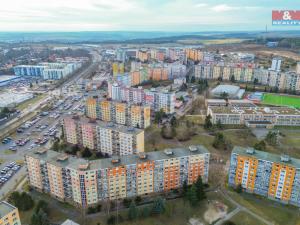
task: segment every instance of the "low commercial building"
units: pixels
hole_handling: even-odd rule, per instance
[[[0,224],[7,225],[21,225],[21,223],[18,210],[16,207],[4,201],[3,201],[1,202],[0,203]]]
[[[234,147],[231,157],[229,172],[229,185],[233,187],[240,185],[245,191],[261,195],[280,202],[297,206],[300,207],[300,160],[295,158],[290,157],[287,155],[278,155],[256,150],[252,148]]]
[[[246,125],[250,127],[256,127],[255,124],[259,127],[266,126],[264,127],[271,128],[274,126],[300,126],[300,110],[292,108],[284,107],[242,107],[224,106],[218,107],[220,106],[212,106],[207,109],[207,115],[211,115],[212,119],[211,120],[213,124],[220,122],[223,124],[227,124]]]
[[[185,182],[189,185],[193,184],[200,176],[205,184],[208,180],[209,164],[210,154],[205,147],[199,145],[186,148],[167,149],[163,151],[158,151],[125,156],[114,158],[109,158],[90,161],[49,150],[42,149],[30,151],[25,157],[25,161],[28,169],[28,176],[30,184],[32,187],[42,192],[48,193],[52,196],[62,201],[67,201],[75,204],[81,207],[86,207],[96,204],[101,201],[128,198],[132,198],[136,196],[143,196],[170,191],[182,187]]]
[[[240,99],[242,98],[245,91],[244,89],[240,89],[240,87],[239,86],[229,85],[219,85],[211,91],[211,94],[215,97],[222,97],[223,94],[226,93],[228,98],[235,99]]]
[[[14,71],[15,75],[20,76],[26,76],[39,77],[44,79],[45,80],[58,80],[63,78],[72,73],[76,70],[80,68],[83,64],[80,62],[71,62],[69,63],[41,63],[37,65],[21,65],[14,67]]]
[[[0,75],[0,87],[1,87],[17,82],[23,79],[21,78],[23,77],[18,76],[8,75]]]
[[[135,128],[111,123],[103,122],[98,120],[90,119],[86,117],[70,117],[68,116],[63,119],[63,124],[64,136],[67,143],[75,145],[79,145],[85,147],[89,149],[98,151],[104,154],[113,155],[126,155],[135,154],[140,152],[144,152],[144,131],[140,129]]]
[[[140,128],[146,128],[150,126],[151,122],[151,111],[150,106],[136,105],[128,103],[99,99],[96,95],[87,99],[86,104],[86,116],[93,119],[99,119],[103,121],[109,122],[113,122],[119,124]]]

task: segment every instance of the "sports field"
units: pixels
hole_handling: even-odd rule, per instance
[[[283,95],[275,94],[264,93],[262,103],[267,104],[282,106],[290,106],[298,108],[300,108],[300,97],[294,96]]]

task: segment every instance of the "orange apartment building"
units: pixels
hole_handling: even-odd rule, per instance
[[[299,198],[300,190],[300,159],[292,158],[286,155],[278,155],[256,150],[251,148],[234,147],[231,157],[231,163],[229,173],[229,185],[234,186],[241,185],[245,191],[261,195],[280,202],[293,205],[300,206],[300,196]]]
[[[31,150],[25,157],[30,185],[39,191],[47,193],[61,201],[67,201],[81,207],[86,207],[96,204],[101,201],[149,195],[156,193],[161,193],[180,188],[186,182],[189,184],[193,184],[200,175],[204,183],[208,182],[209,160],[210,155],[205,147],[199,145],[186,148],[182,148],[168,149],[164,151],[158,151],[96,160],[90,161],[49,150]],[[35,179],[35,176],[43,178],[38,183]]]

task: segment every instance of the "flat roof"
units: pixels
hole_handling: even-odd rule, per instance
[[[300,117],[300,110],[294,108],[284,107],[247,107],[221,106],[209,106],[213,113],[226,114],[256,114],[275,115],[299,115]]]
[[[247,148],[239,146],[234,146],[232,153],[233,155],[234,153],[236,154],[245,156],[250,157],[255,157],[255,158],[267,161],[284,164],[298,168],[300,168],[300,159],[289,157],[286,155],[280,155],[266,152],[257,150],[253,148],[249,147]],[[282,161],[282,157],[288,157],[289,159],[289,161]]]
[[[62,160],[61,161],[62,155],[67,155],[64,153],[60,153],[52,150],[42,151],[33,150],[29,152],[26,155],[49,163],[61,167],[65,167],[74,169],[79,170],[81,169],[86,170],[95,170],[99,169],[112,168],[124,165],[128,165],[142,163],[150,161],[169,159],[187,156],[193,155],[204,154],[208,154],[209,152],[205,147],[201,145],[191,146],[187,148],[180,148],[166,149],[163,151],[157,151],[124,156],[114,156],[111,158],[107,158],[95,160],[90,161],[82,158],[78,158],[70,155]]]
[[[0,218],[2,218],[11,212],[17,208],[12,205],[4,201],[1,201],[0,204]]]
[[[70,116],[64,116],[63,119],[71,119],[80,123],[88,123],[99,127],[108,129],[115,130],[125,133],[138,134],[144,132],[144,130],[128,126],[117,124],[116,124],[112,122],[105,122],[98,119],[97,120],[88,118],[89,117],[82,116],[78,117]]]
[[[10,75],[0,75],[0,82],[3,82],[12,80],[16,79],[21,78],[20,76]]]

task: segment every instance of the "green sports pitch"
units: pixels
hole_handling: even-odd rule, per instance
[[[293,107],[300,108],[300,95],[299,97],[295,96],[282,95],[276,94],[269,94],[265,93],[263,96],[262,102],[263,104],[267,104],[279,106],[289,106]]]

